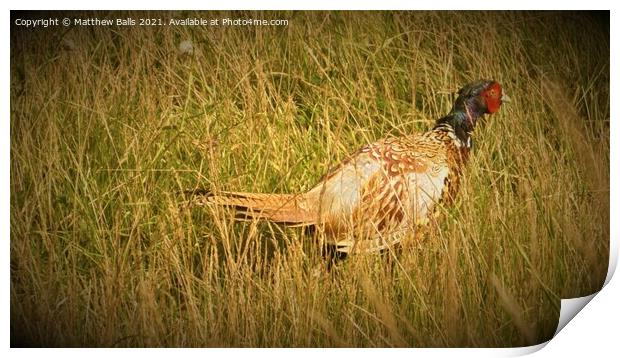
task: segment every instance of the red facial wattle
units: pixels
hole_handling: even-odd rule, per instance
[[[482,94],[482,95],[485,100],[488,113],[494,113],[498,111],[500,106],[501,106],[502,90],[501,86],[497,82],[493,82]]]

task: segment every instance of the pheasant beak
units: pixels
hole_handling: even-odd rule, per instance
[[[507,94],[503,93],[501,99],[502,103],[508,103],[512,101],[510,97]]]

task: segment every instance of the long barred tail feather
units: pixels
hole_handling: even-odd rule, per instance
[[[206,206],[211,205],[215,205],[234,208],[236,212],[236,218],[240,220],[245,220],[262,219],[284,224],[298,226],[312,225],[316,223],[316,219],[305,207],[305,198],[304,194],[271,194],[255,193],[233,192],[221,192],[217,194],[207,190],[200,189],[184,191],[189,198],[188,205]]]

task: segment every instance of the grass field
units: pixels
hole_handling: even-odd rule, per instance
[[[286,26],[146,27],[55,27],[28,29],[11,26],[11,161],[10,166],[11,346],[355,347],[522,346],[549,340],[557,326],[560,298],[588,295],[601,288],[607,271],[609,233],[609,13],[528,12],[307,12],[113,13],[102,12],[81,17],[238,18],[288,19]],[[352,257],[329,272],[313,270],[322,260],[318,239],[298,230],[261,223],[235,224],[230,213],[217,209],[183,208],[181,191],[193,188],[286,193],[308,189],[332,166],[358,147],[385,136],[424,131],[450,109],[457,88],[480,77],[499,80],[513,100],[479,126],[474,137],[474,149],[456,205],[441,209],[441,220],[424,234],[383,255]],[[181,53],[177,46],[183,40],[192,40],[194,53]],[[38,17],[78,14],[29,14]]]

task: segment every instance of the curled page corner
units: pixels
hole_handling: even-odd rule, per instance
[[[559,315],[558,325],[553,337],[555,337],[593,298],[605,288],[612,278],[616,269],[618,261],[618,240],[611,236],[610,241],[610,252],[608,270],[605,281],[602,286],[601,290],[587,296],[573,298],[561,299],[560,316]],[[545,347],[551,340],[549,340],[538,344],[530,346],[514,348],[507,352],[506,356],[522,356],[534,353]]]
[[[559,321],[554,337],[596,296],[610,281],[613,276],[617,266],[618,258],[618,241],[610,238],[610,252],[608,270],[602,289],[590,295],[576,298],[561,299],[561,305]]]
[[[600,291],[587,296],[567,299],[561,299],[560,315],[557,328],[552,339],[590,302]],[[546,341],[536,345],[514,348],[505,356],[511,356],[511,357],[528,355],[543,349],[551,340]]]
[[[560,315],[558,324],[554,337],[586,306],[600,291],[587,296],[574,298],[564,299],[561,300],[561,304]]]

